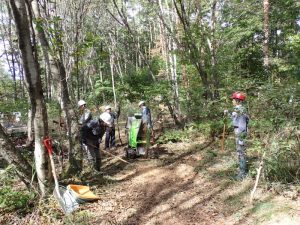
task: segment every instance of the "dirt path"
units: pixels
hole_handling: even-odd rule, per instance
[[[81,210],[73,219],[83,219],[78,215],[86,213],[84,224],[149,224],[170,224],[174,225],[199,224],[300,224],[300,205],[298,196],[298,201],[280,196],[275,197],[271,192],[262,192],[261,188],[257,191],[255,204],[252,206],[248,203],[251,190],[254,184],[254,180],[249,178],[241,182],[235,181],[235,155],[227,152],[219,155],[217,143],[207,143],[200,139],[190,143],[168,144],[153,148],[158,158],[146,160],[141,159],[133,160],[130,165],[108,158],[104,159],[104,170],[105,185],[95,187],[97,193],[102,197],[100,202],[82,206]],[[122,149],[118,149],[119,155]]]
[[[96,224],[107,225],[111,224],[134,225],[188,225],[197,224],[201,225],[222,224],[231,225],[235,224],[290,225],[300,224],[300,204],[299,191],[285,191],[276,193],[269,191],[261,184],[258,188],[254,205],[249,204],[250,192],[254,184],[254,178],[248,178],[241,182],[235,181],[236,168],[235,153],[228,150],[222,153],[219,150],[219,143],[206,141],[200,138],[190,143],[177,143],[154,146],[152,151],[153,159],[134,159],[129,165],[108,156],[104,158],[102,167],[103,177],[87,181],[97,195],[102,199],[93,203],[81,205],[79,209],[70,216],[64,216],[59,209],[54,199],[42,204],[31,214],[19,219],[14,218],[15,224],[35,224],[38,220],[40,224]],[[123,148],[119,147],[117,153],[120,157],[123,153]]]

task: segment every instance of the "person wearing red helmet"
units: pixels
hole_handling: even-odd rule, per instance
[[[232,112],[229,113],[228,110],[225,110],[224,113],[229,115],[232,121],[232,124],[234,128],[234,132],[236,137],[236,150],[238,155],[239,167],[239,173],[237,177],[237,179],[242,180],[247,174],[246,152],[245,140],[247,135],[249,119],[249,117],[246,109],[242,104],[246,99],[246,95],[242,92],[234,92],[231,97],[232,99],[232,103],[234,107]]]

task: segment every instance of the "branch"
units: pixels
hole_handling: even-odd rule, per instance
[[[250,204],[254,203],[253,202],[254,195],[257,188],[261,172],[262,168],[263,168],[265,152],[264,151],[262,158],[260,162],[259,167],[259,168],[255,170],[257,170],[257,174],[255,184],[253,190],[251,191],[250,200]]]

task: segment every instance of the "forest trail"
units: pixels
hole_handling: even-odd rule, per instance
[[[220,152],[219,144],[215,142],[207,142],[200,138],[191,143],[172,143],[151,147],[156,158],[150,159],[136,159],[127,164],[110,157],[103,158],[103,170],[104,176],[100,186],[96,180],[90,183],[94,190],[101,198],[98,202],[82,205],[74,215],[64,220],[64,222],[72,221],[78,224],[126,224],[135,225],[170,224],[174,225],[197,224],[224,224],[228,225],[239,224],[281,224],[292,225],[300,224],[300,202],[299,196],[288,197],[289,191],[282,192],[278,195],[271,191],[264,191],[259,188],[256,193],[256,199],[254,205],[249,204],[250,193],[254,185],[254,179],[248,178],[241,182],[234,180],[236,170],[235,153],[231,151]],[[117,151],[119,155],[123,154],[121,146]]]

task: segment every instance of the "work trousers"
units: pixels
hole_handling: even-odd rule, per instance
[[[88,139],[87,140],[86,144],[83,144],[83,147],[87,154],[87,158],[90,164],[94,166],[94,168],[98,171],[100,171],[101,163],[101,158],[99,149],[99,145],[98,140],[94,140]]]
[[[115,128],[113,127],[107,127],[105,133],[105,149],[108,149],[112,147],[115,147]]]
[[[239,132],[238,128],[235,128],[234,131],[236,139],[236,149],[238,158],[239,166],[239,176],[241,177],[245,177],[247,173],[247,169],[246,154],[246,150],[245,141],[247,133],[245,132]]]

